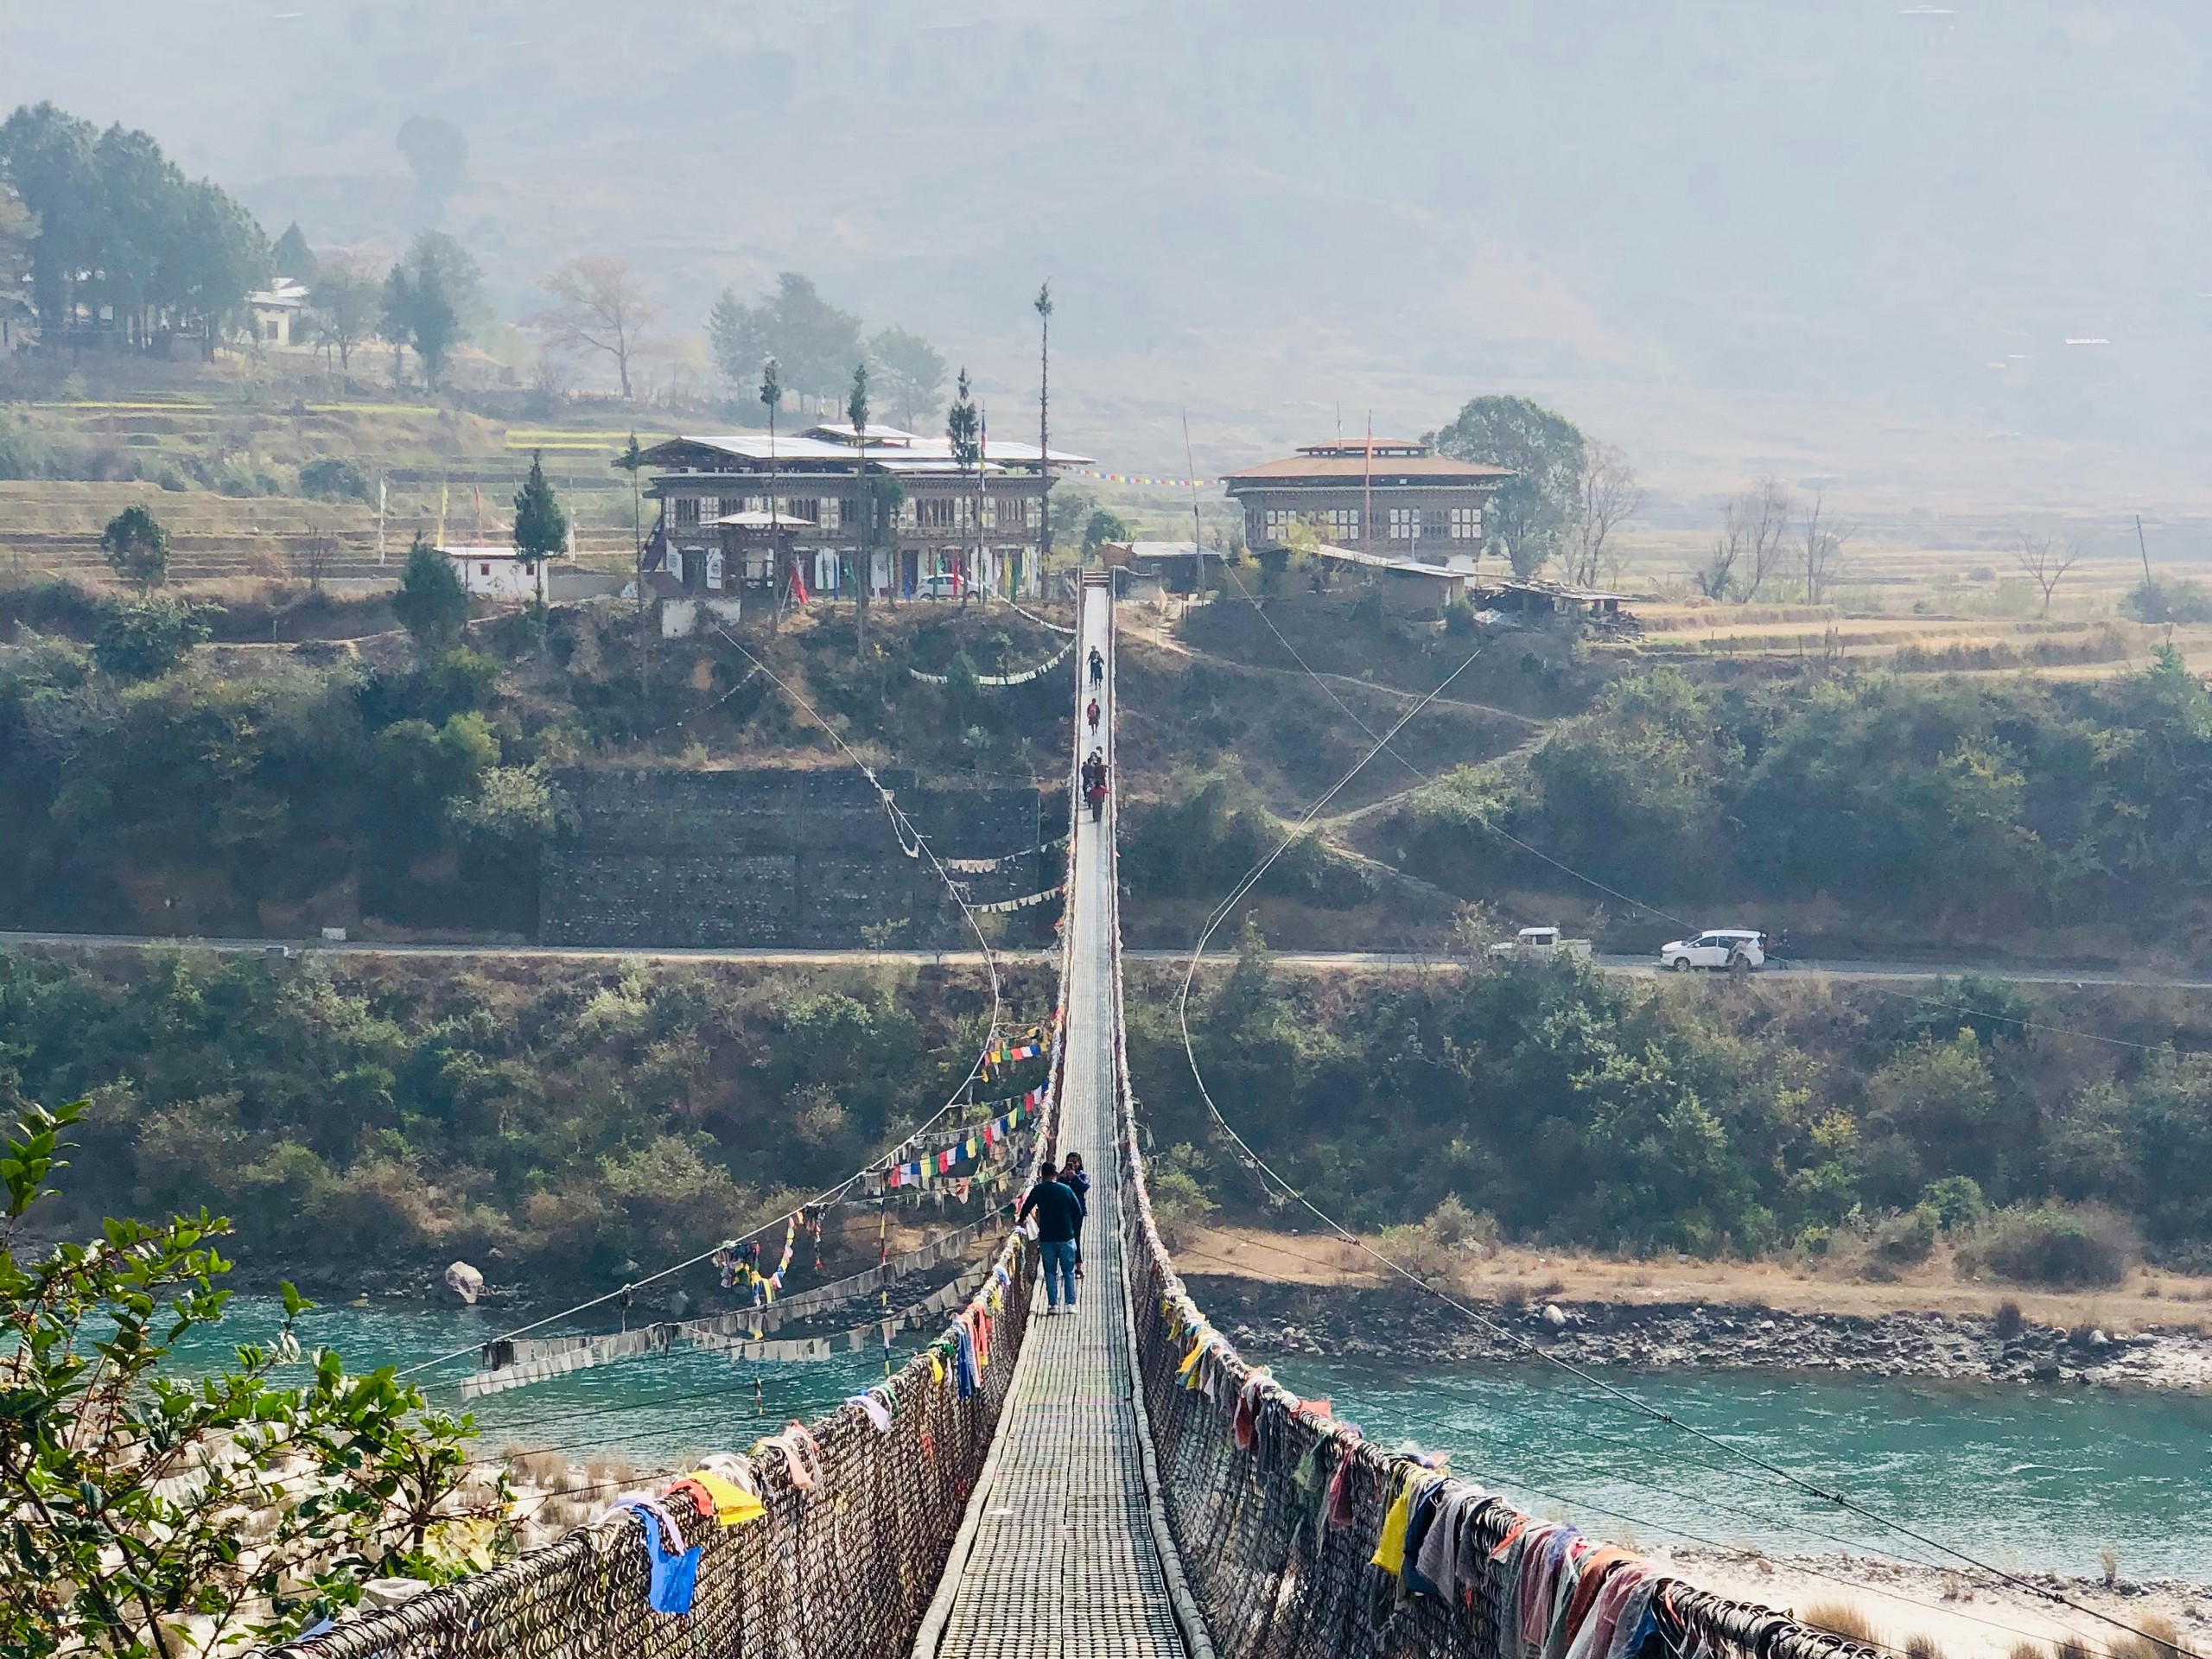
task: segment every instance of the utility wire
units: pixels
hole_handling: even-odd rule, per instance
[[[935,869],[983,953],[992,989],[992,1020],[983,1046],[944,1105],[902,1139],[893,1153],[882,1155],[799,1207],[775,1217],[731,1241],[723,1241],[691,1257],[555,1314],[399,1370],[394,1376],[400,1379],[478,1353],[486,1343],[514,1339],[603,1305],[709,1260],[728,1243],[741,1242],[771,1232],[777,1224],[791,1222],[802,1211],[823,1207],[842,1198],[864,1175],[893,1161],[897,1151],[931,1128],[961,1103],[961,1097],[982,1073],[986,1058],[995,1044],[1002,1020],[1003,994],[998,959],[969,906],[938,856],[861,757],[814,706],[744,645],[718,625],[717,632],[766,677],[817,723],[875,789],[903,846],[910,835]]]
[[[1758,1468],[1823,1502],[1859,1516],[2017,1588],[2113,1624],[2148,1642],[2158,1639],[2137,1627],[1945,1543],[1791,1471],[1762,1455],[1690,1423],[1550,1352],[1464,1303],[1371,1246],[1334,1219],[1279,1174],[1228,1122],[1211,1095],[1198,1062],[1187,1019],[1190,995],[1207,943],[1235,903],[1273,866],[1322,807],[1355,778],[1427,702],[1425,698],[1379,739],[1232,891],[1210,917],[1191,955],[1178,999],[1178,1017],[1188,1064],[1212,1122],[1236,1144],[1251,1168],[1346,1243],[1522,1352],[1565,1371],[1617,1404],[1679,1431]],[[1471,656],[1438,688],[1439,692],[1474,659]]]

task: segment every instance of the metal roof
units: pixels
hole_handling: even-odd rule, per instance
[[[1322,543],[1313,549],[1317,556],[1373,569],[1441,581],[1466,581],[1468,573],[1442,566],[1424,563]]]
[[[1302,454],[1249,467],[1227,475],[1224,481],[1232,489],[1242,484],[1313,481],[1334,485],[1366,480],[1383,486],[1394,482],[1482,484],[1513,477],[1510,469],[1434,454],[1374,456],[1371,461],[1363,453],[1325,454]]]
[[[749,461],[781,463],[834,462],[849,465],[861,459],[861,450],[849,424],[823,424],[795,435],[778,434],[772,441],[766,432],[680,435],[645,451],[648,464],[670,464],[683,448],[705,449]],[[869,465],[894,472],[929,467],[942,471],[958,471],[948,439],[922,435],[870,423],[865,459]],[[987,442],[983,454],[984,471],[999,470],[1008,465],[1035,467],[1040,453],[1036,446],[1012,441]],[[1070,452],[1051,451],[1050,461],[1058,465],[1089,465],[1093,458]]]

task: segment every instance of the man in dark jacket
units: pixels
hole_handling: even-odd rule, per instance
[[[1090,1187],[1090,1179],[1084,1168],[1081,1155],[1071,1150],[1066,1155],[1064,1166],[1056,1179],[1076,1195],[1080,1212],[1076,1239],[1076,1275],[1079,1280],[1083,1275],[1082,1244],[1081,1238],[1082,1224],[1088,1219],[1088,1197]]]
[[[1023,1201],[1018,1215],[1020,1223],[1036,1217],[1044,1281],[1048,1298],[1047,1313],[1058,1313],[1064,1299],[1069,1313],[1076,1306],[1075,1265],[1077,1237],[1083,1216],[1082,1205],[1074,1192],[1061,1183],[1049,1158],[1039,1167],[1037,1181]]]

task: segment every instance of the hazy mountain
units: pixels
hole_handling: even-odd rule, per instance
[[[694,329],[725,283],[748,292],[795,266],[847,308],[920,330],[976,369],[1000,424],[1034,421],[1033,293],[1048,275],[1058,296],[1056,382],[1067,436],[1133,468],[1181,470],[1180,408],[1189,405],[1202,469],[1367,419],[1394,433],[1438,424],[1476,390],[1529,389],[1628,445],[1659,483],[1689,495],[1770,463],[1883,503],[2198,501],[2212,344],[2206,10],[2182,0],[1935,7],[1847,0],[1409,0],[1365,8],[1273,0],[1141,7],[1086,0],[1052,4],[672,3],[638,11],[557,0],[449,0],[448,4],[105,1],[69,8],[15,3],[0,10],[0,102],[48,96],[82,115],[146,126],[186,162],[238,189],[273,231],[296,216],[313,241],[397,243],[428,211],[393,137],[410,115],[442,115],[467,138],[466,179],[442,207],[511,313],[534,304],[533,276],[571,251],[620,251],[648,270],[674,324]]]

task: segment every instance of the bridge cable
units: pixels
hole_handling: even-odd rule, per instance
[[[975,910],[961,894],[947,869],[867,764],[817,709],[718,624],[716,631],[797,706],[815,721],[876,791],[903,849],[910,836],[928,858],[982,951],[992,991],[991,1023],[982,1047],[945,1103],[899,1141],[899,1148],[929,1130],[962,1103],[962,1096],[979,1077],[997,1039],[1002,1020],[1003,989],[998,958],[975,918]],[[732,1241],[725,1240],[695,1255],[557,1313],[395,1372],[398,1379],[480,1352],[485,1343],[513,1339],[602,1305],[710,1259]],[[807,1202],[737,1236],[737,1242],[764,1235],[805,1211],[838,1201],[866,1174],[891,1160],[886,1154]]]
[[[1783,1467],[1763,1456],[1666,1411],[1559,1357],[1459,1300],[1371,1246],[1333,1218],[1278,1173],[1226,1120],[1207,1088],[1195,1052],[1188,1021],[1189,999],[1206,944],[1230,909],[1290,847],[1323,807],[1355,779],[1402,728],[1475,659],[1472,655],[1384,734],[1306,812],[1270,854],[1253,868],[1212,912],[1192,951],[1178,997],[1177,1012],[1187,1061],[1211,1118],[1242,1152],[1249,1166],[1344,1242],[1524,1354],[1563,1370],[1618,1404],[1759,1468],[1788,1485],[1889,1529],[2034,1596],[2097,1618],[2155,1644],[2159,1638],[2124,1621],[1945,1543]]]

